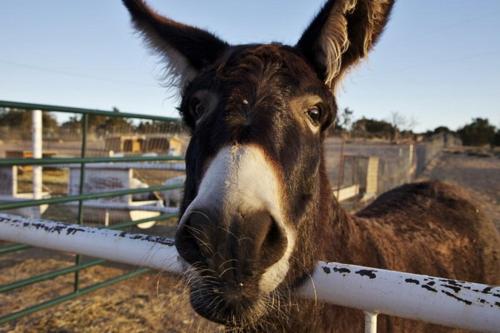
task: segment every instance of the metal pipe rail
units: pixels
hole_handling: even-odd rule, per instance
[[[17,166],[36,165],[40,166],[45,165],[62,165],[69,164],[92,163],[112,163],[135,162],[165,162],[176,161],[174,162],[184,161],[184,157],[174,156],[125,156],[123,157],[97,157],[73,158],[69,157],[65,158],[61,157],[56,157],[40,159],[30,158],[4,159],[0,159],[0,166],[10,166],[15,165]],[[160,165],[169,165],[166,163],[154,163]]]
[[[75,253],[138,266],[142,266],[177,273],[181,273],[181,266],[177,259],[177,252],[172,240],[164,237],[129,233],[124,231],[90,227],[74,224],[68,224],[51,221],[26,218],[9,214],[0,213],[0,240],[18,242],[49,249]]]
[[[366,311],[367,332],[373,332],[376,324],[376,314],[380,313],[454,327],[497,333],[500,329],[500,287],[441,278],[345,264],[319,262],[310,280],[297,290],[299,296]],[[57,250],[73,252],[119,262],[177,273],[182,273],[182,268],[173,241],[164,237],[143,235],[117,231],[65,224],[56,222],[24,218],[6,214],[0,214],[0,239],[25,243],[35,246]]]
[[[169,122],[180,122],[178,118],[155,116],[142,114],[110,111],[84,108],[53,105],[31,103],[19,102],[0,100],[0,107],[5,108],[14,108],[26,110],[38,110],[52,112],[75,113],[79,114],[96,115],[111,117],[144,119],[156,121]]]

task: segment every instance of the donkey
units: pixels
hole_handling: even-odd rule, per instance
[[[333,197],[326,173],[322,146],[327,130],[336,116],[335,88],[348,70],[367,55],[379,38],[388,20],[393,4],[393,0],[328,0],[295,46],[266,44],[230,45],[207,31],[179,23],[156,13],[141,0],[123,0],[131,15],[133,24],[151,48],[165,58],[170,73],[183,95],[179,110],[185,124],[192,134],[186,154],[186,180],[180,218],[175,238],[176,246],[188,269],[191,304],[197,313],[210,320],[242,332],[361,332],[364,324],[361,311],[296,298],[292,291],[307,280],[318,260],[335,261],[489,283],[499,282],[499,235],[494,227],[459,189],[435,181],[405,185],[382,195],[368,207],[354,215],[347,214]],[[418,322],[381,316],[378,327],[383,331],[436,331],[445,329]]]

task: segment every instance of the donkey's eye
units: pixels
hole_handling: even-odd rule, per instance
[[[200,99],[196,97],[192,97],[189,102],[189,110],[192,116],[196,119],[198,119],[205,111],[205,107],[203,103]]]
[[[307,109],[306,114],[307,112],[307,115],[313,124],[314,125],[316,126],[320,124],[321,119],[322,115],[322,111],[320,106],[318,104]]]

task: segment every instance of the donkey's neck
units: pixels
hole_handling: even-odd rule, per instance
[[[334,195],[327,175],[324,160],[320,165],[317,190],[314,200],[314,209],[309,211],[299,230],[298,234],[301,238],[297,245],[292,268],[289,272],[290,281],[293,287],[298,287],[308,280],[318,261],[332,261],[344,263],[365,264],[358,261],[359,252],[366,253],[367,249],[366,233],[361,230],[361,220],[345,211],[340,205]],[[324,331],[339,326],[338,317],[331,312],[331,306],[295,297],[294,302],[295,306],[288,309],[289,313],[285,322],[277,321],[274,315],[270,315],[269,323],[275,323],[261,331],[276,332],[286,331],[315,332]]]
[[[316,228],[316,240],[317,244],[320,248],[317,259],[325,261],[335,261],[344,263],[359,264],[365,264],[373,261],[371,260],[359,262],[360,258],[366,258],[370,253],[371,242],[370,237],[364,230],[363,224],[366,224],[366,220],[363,220],[347,212],[339,203],[334,195],[328,178],[324,161],[323,161],[320,168],[320,190],[319,221],[316,221],[320,228]]]

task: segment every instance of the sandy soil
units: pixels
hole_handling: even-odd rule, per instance
[[[204,320],[195,314],[190,306],[185,288],[175,277],[158,273],[151,273],[123,282],[51,308],[34,313],[19,320],[0,326],[0,332],[165,332],[221,332],[221,327]],[[484,209],[500,229],[500,160],[495,157],[479,157],[469,156],[464,153],[444,153],[424,174],[422,178],[439,179],[454,183],[469,189],[482,204]],[[0,257],[0,285],[54,269],[72,265],[73,256],[60,253],[56,254],[35,249]],[[66,276],[11,292],[0,294],[0,316],[71,291],[73,275]],[[131,269],[121,266],[112,265],[105,267],[95,267],[85,270],[81,274],[84,286],[106,279]]]

